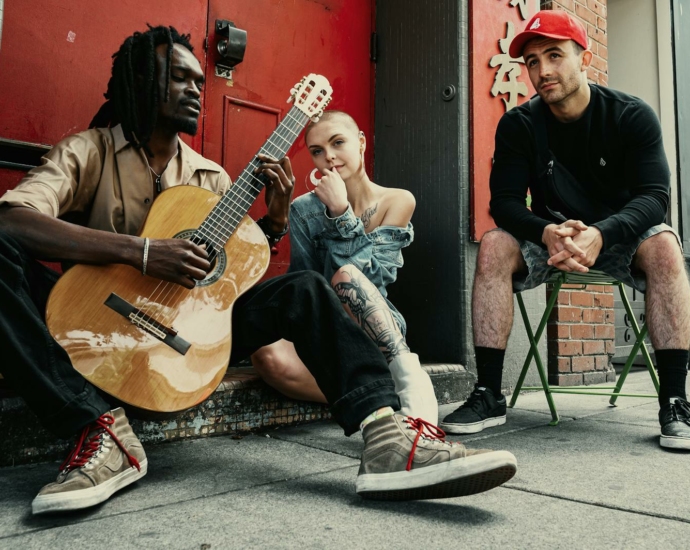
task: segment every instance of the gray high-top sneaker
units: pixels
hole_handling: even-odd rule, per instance
[[[60,473],[56,481],[43,487],[32,503],[33,514],[75,510],[92,506],[107,500],[112,494],[144,476],[147,471],[147,460],[142,445],[132,430],[122,408],[118,408],[104,414],[93,423],[83,429],[72,451],[60,468]]]
[[[451,443],[444,440],[445,434],[442,430],[420,419],[413,419],[397,413],[372,422],[363,429],[365,446],[356,483],[356,492],[365,498],[381,500],[407,500],[445,498],[469,495],[489,490],[503,484],[515,475],[517,468],[516,458],[508,451],[471,450],[459,443]]]

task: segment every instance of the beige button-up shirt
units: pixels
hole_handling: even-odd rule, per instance
[[[154,181],[144,152],[133,147],[125,138],[120,125],[112,128],[93,129],[70,136],[56,144],[42,159],[42,164],[29,172],[16,188],[5,193],[0,199],[0,205],[29,207],[48,215],[61,218],[94,229],[133,235],[138,233],[153,201]],[[192,185],[208,189],[222,195],[231,184],[229,176],[219,165],[204,158],[180,140],[177,155],[171,159],[161,178],[162,190],[179,185]]]

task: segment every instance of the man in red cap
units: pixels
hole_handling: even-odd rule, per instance
[[[523,58],[538,96],[505,114],[498,124],[491,178],[491,213],[499,229],[486,233],[480,244],[474,283],[472,313],[479,383],[467,402],[441,422],[442,430],[453,433],[473,433],[505,423],[506,402],[500,391],[505,351],[513,320],[513,292],[533,288],[545,282],[556,270],[586,273],[592,268],[606,273],[646,294],[646,318],[656,355],[660,384],[661,446],[690,450],[690,409],[685,390],[690,340],[690,289],[678,234],[664,223],[670,195],[670,173],[663,147],[660,123],[651,108],[639,98],[587,82],[587,70],[592,60],[586,30],[578,21],[563,11],[539,11],[511,43],[510,56]],[[530,210],[525,202],[528,189],[532,200]]]

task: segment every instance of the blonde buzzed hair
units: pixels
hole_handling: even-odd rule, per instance
[[[361,130],[353,117],[344,111],[336,110],[325,110],[318,122],[309,122],[305,130],[305,143],[307,138],[307,137],[312,128],[321,122],[330,120],[336,118],[340,118],[357,133]]]

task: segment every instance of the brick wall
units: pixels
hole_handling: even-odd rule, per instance
[[[607,19],[607,0],[547,0],[542,2],[542,9],[564,10],[577,16],[587,29],[590,40],[590,48],[594,55],[592,65],[588,71],[588,77],[591,82],[603,85],[608,85],[608,67]]]
[[[563,285],[547,327],[549,384],[568,386],[595,384],[615,380],[615,372],[609,362],[615,353],[614,300],[613,289],[609,286],[583,285]],[[553,290],[547,288],[547,301]]]
[[[559,295],[547,328],[548,346],[548,363],[549,383],[556,385],[583,385],[615,380],[615,372],[610,362],[615,352],[614,299],[612,287],[604,286],[564,285]],[[588,74],[590,82],[608,85],[607,12],[606,0],[542,0],[542,9],[564,10],[576,16],[587,28],[591,49],[594,55]],[[548,296],[553,291],[547,287]]]

